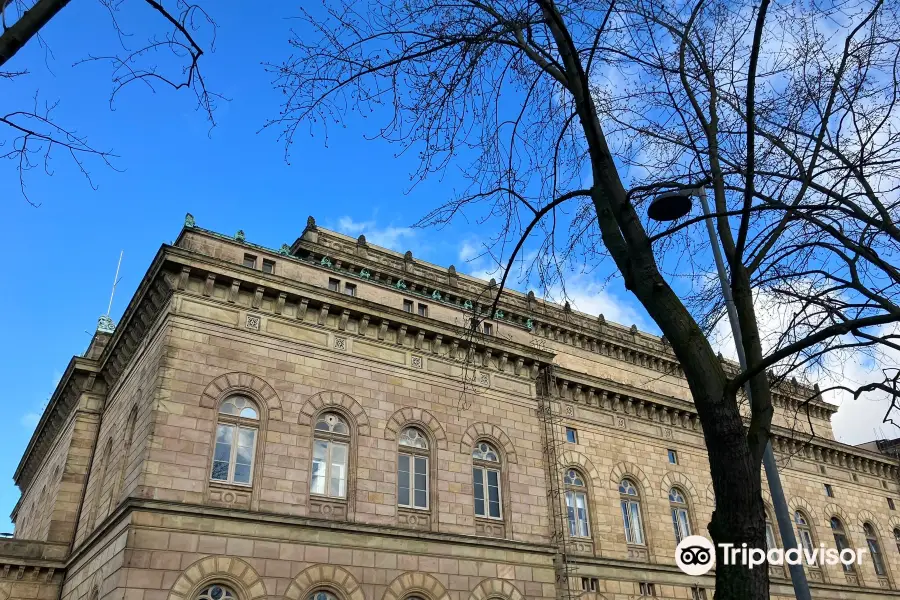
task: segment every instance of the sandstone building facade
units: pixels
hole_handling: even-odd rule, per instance
[[[713,578],[684,576],[674,565],[676,541],[691,532],[703,534],[715,504],[699,422],[675,357],[662,339],[508,290],[474,331],[468,320],[491,305],[496,286],[317,227],[312,219],[296,243],[274,250],[198,228],[190,216],[174,245],[162,245],[117,327],[103,319],[85,355],[72,358],[14,474],[23,496],[14,510],[15,539],[0,541],[0,600],[26,598],[72,600],[492,600],[712,598]],[[811,391],[788,384],[778,389],[774,443],[798,536],[808,545],[867,547],[878,556],[849,571],[826,565],[807,569],[817,599],[900,598],[900,491],[895,457],[835,442],[829,423],[835,407],[816,399],[800,412],[799,403]],[[786,572],[773,568],[773,597],[792,597]]]

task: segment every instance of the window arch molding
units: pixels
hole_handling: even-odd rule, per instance
[[[654,489],[649,479],[638,466],[628,462],[620,462],[614,466],[610,474],[609,483],[611,490],[618,499],[619,486],[622,479],[631,479],[637,486],[642,499],[648,499],[650,491]],[[668,495],[668,489],[666,489],[666,498]]]
[[[332,593],[340,600],[365,600],[364,594],[356,578],[348,571],[340,566],[327,564],[318,564],[308,567],[296,575],[285,593],[284,598],[291,600],[309,600],[310,595],[320,590]]]
[[[410,427],[418,428],[430,438],[430,443],[436,449],[447,450],[447,438],[446,433],[437,418],[427,410],[411,407],[405,407],[394,412],[388,420],[384,429],[384,439],[396,442],[402,431]]]
[[[523,594],[510,581],[496,578],[482,580],[472,591],[469,596],[469,600],[490,600],[494,599],[513,600],[525,600]]]
[[[425,600],[450,600],[450,596],[440,581],[428,573],[420,572],[405,572],[397,577],[390,583],[382,596],[382,600],[403,600],[411,596],[417,596]]]
[[[244,395],[256,401],[261,412],[259,421],[282,420],[282,406],[280,398],[272,386],[260,377],[244,372],[233,372],[216,377],[205,388],[200,401],[201,407],[217,410],[223,400],[232,395]]]
[[[667,473],[662,477],[659,488],[661,497],[667,499],[670,491],[672,487],[678,487],[686,496],[687,503],[689,506],[693,517],[699,506],[701,505],[697,494],[696,488],[689,478],[682,473],[673,471]]]
[[[370,436],[370,425],[368,417],[362,406],[351,396],[342,392],[334,391],[323,391],[309,397],[303,404],[300,410],[299,423],[313,428],[319,415],[330,410],[341,414],[351,422],[354,435]]]
[[[239,600],[254,600],[266,597],[267,591],[264,582],[255,569],[248,563],[239,558],[222,556],[211,556],[199,560],[186,568],[171,587],[167,600],[191,600],[208,586],[218,583],[229,588],[238,595]]]
[[[477,422],[469,426],[464,433],[460,441],[461,453],[470,453],[475,444],[483,439],[496,447],[503,455],[502,457],[506,464],[517,464],[517,457],[515,447],[507,434],[500,428],[492,424],[485,422]]]

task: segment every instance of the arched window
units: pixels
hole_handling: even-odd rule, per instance
[[[487,442],[481,441],[476,443],[472,453],[473,461],[473,488],[475,507],[475,515],[479,517],[501,519],[501,499],[500,470],[501,466],[499,454],[493,446]]]
[[[195,600],[237,600],[237,595],[232,592],[230,588],[218,584],[214,584],[203,589],[195,598]]]
[[[799,511],[795,511],[795,522],[797,530],[797,536],[805,552],[811,560],[812,555],[814,548],[814,543],[808,518],[806,516],[803,512],[798,510]]]
[[[314,591],[309,598],[309,600],[338,600],[336,596],[330,592],[322,590]]]
[[[874,527],[867,521],[863,526],[867,544],[872,561],[877,575],[881,577],[886,577],[887,573],[883,555],[880,546]]]
[[[219,411],[211,480],[246,485],[252,484],[253,469],[259,423],[259,411],[255,403],[244,396],[237,395],[227,398],[221,405]]]
[[[836,517],[832,517],[830,522],[836,547],[839,552],[850,547],[843,524],[840,519]],[[852,564],[846,564],[842,562],[842,564],[844,571],[851,572],[855,570]]]
[[[312,475],[310,481],[310,493],[337,498],[346,498],[347,492],[347,480],[350,434],[350,428],[346,420],[338,414],[333,412],[327,412],[319,416],[315,425],[314,443],[312,463]]]
[[[429,483],[428,479],[429,465],[429,445],[428,440],[418,428],[410,427],[402,431],[398,441],[399,448],[398,457],[398,505],[407,508],[425,509],[429,508]]]
[[[97,521],[100,517],[100,506],[103,502],[103,496],[105,483],[110,463],[112,459],[113,439],[110,437],[107,442],[101,461],[100,468],[93,492],[93,505],[91,508],[91,517],[90,521],[94,527]]]
[[[587,490],[583,475],[575,469],[568,469],[565,475],[564,480],[565,495],[570,536],[589,538],[590,534]]]
[[[680,543],[683,539],[691,535],[691,527],[688,508],[683,492],[678,487],[672,487],[669,493],[669,497],[672,520],[676,539],[676,544]]]
[[[900,552],[900,528],[894,528],[893,533],[896,545],[897,545],[898,552]]]
[[[620,483],[619,489],[620,495],[620,502],[624,525],[626,542],[629,544],[640,545],[644,544],[644,538],[641,515],[639,494],[635,485],[630,479],[623,479]]]
[[[778,546],[777,541],[774,530],[773,525],[769,512],[765,510],[765,529],[767,549],[777,548]]]

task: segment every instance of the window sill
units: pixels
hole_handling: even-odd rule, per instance
[[[242,483],[232,482],[217,480],[209,480],[210,487],[213,487],[225,489],[231,489],[244,491],[251,490],[253,486],[252,482],[247,484]]]
[[[430,507],[418,507],[410,506],[398,505],[398,511],[407,511],[423,513],[430,513]]]

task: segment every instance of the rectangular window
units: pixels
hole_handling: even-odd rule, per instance
[[[834,496],[834,492],[832,486],[829,484],[824,484],[825,492],[827,497],[829,497],[833,498]]]
[[[694,587],[696,588],[692,588],[692,600],[707,600],[706,592],[704,588]]]
[[[851,473],[851,477],[854,482],[858,482],[858,475],[855,473]]]
[[[501,515],[500,480],[500,475],[499,471],[477,466],[473,468],[473,480],[475,507],[475,516],[499,519]]]
[[[337,292],[341,291],[340,290],[340,280],[332,278],[329,278],[328,286],[329,290]]]
[[[403,309],[405,312],[412,313],[414,308],[414,304],[413,301],[409,300],[403,300]]]
[[[262,270],[264,273],[273,274],[275,269],[275,261],[267,259],[263,259],[262,264]]]
[[[569,532],[571,536],[578,537],[590,537],[587,510],[586,495],[582,492],[566,491],[566,503],[569,525]]]
[[[825,474],[827,473],[826,468],[824,465],[819,465],[819,470],[821,474]]]
[[[249,254],[244,254],[243,262],[243,266],[250,268],[256,268],[256,260],[257,260],[256,256]]]
[[[344,498],[346,494],[347,459],[348,455],[346,444],[316,439],[314,442],[312,472],[310,483],[310,490],[311,494],[325,495],[333,497]]]
[[[895,504],[893,499],[889,497],[888,499],[887,497],[887,502],[890,510],[895,510]]]
[[[641,582],[639,585],[640,594],[644,596],[656,596],[655,590],[655,586],[653,583]]]
[[[483,333],[486,335],[493,335],[493,325],[490,323],[483,323]]]
[[[239,427],[235,425],[225,424],[218,424],[216,435],[216,443],[211,478],[212,480],[236,483],[248,485],[252,483],[252,474],[253,458],[255,451],[256,430],[252,428]]]
[[[352,296],[357,296],[357,285],[349,283],[345,283],[344,290],[345,294]]]
[[[398,505],[406,507],[424,509],[428,509],[428,461],[427,457],[400,454],[398,464]]]
[[[569,443],[578,444],[578,439],[577,430],[570,427],[565,428],[566,437],[566,441]]]
[[[582,577],[581,581],[582,591],[595,592],[599,589],[599,579],[591,577]]]
[[[680,543],[685,538],[691,535],[691,530],[687,510],[680,508],[672,508],[671,511],[675,534],[676,539],[676,543]]]
[[[771,549],[777,547],[776,539],[772,525],[771,521],[767,517],[765,522],[766,532],[766,537],[767,549]]]
[[[621,507],[626,537],[626,544],[642,545],[644,544],[642,527],[639,504],[635,501],[621,500]]]
[[[424,304],[420,303],[418,305],[418,315],[423,317],[427,317],[428,315],[428,306]]]
[[[668,455],[668,460],[670,464],[678,464],[677,450],[670,449],[667,451]]]

